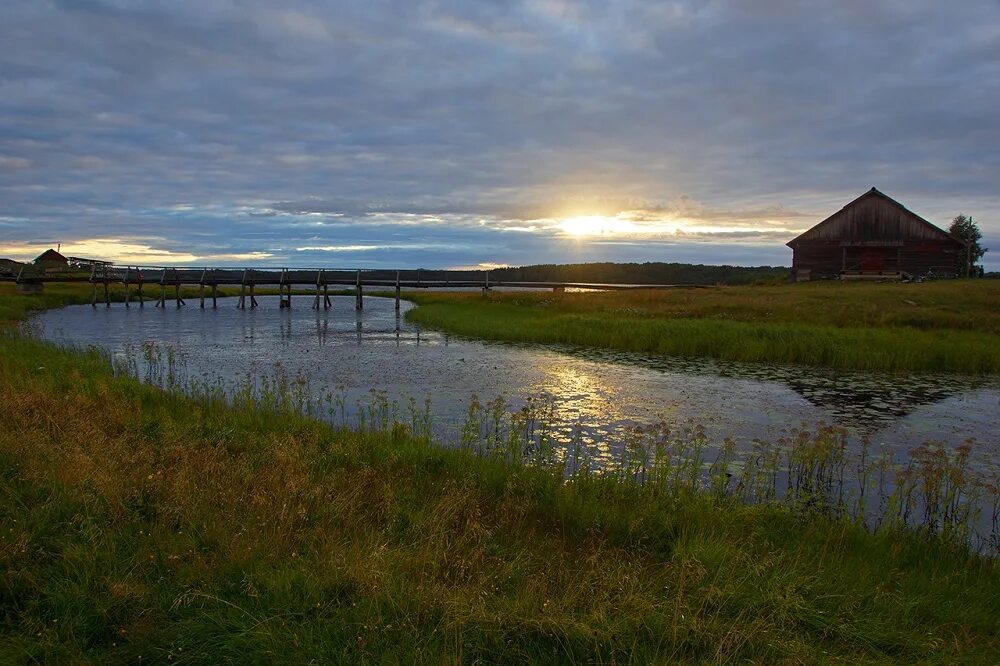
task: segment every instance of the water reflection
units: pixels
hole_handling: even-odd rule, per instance
[[[653,356],[644,354],[556,346],[567,353],[606,362],[632,364],[667,372],[765,382],[778,382],[788,387],[810,403],[823,409],[836,422],[861,428],[870,433],[887,424],[906,416],[923,406],[941,402],[949,398],[982,390],[997,392],[1000,387],[998,378],[939,374],[901,375],[859,372],[774,364],[730,362],[708,359]]]
[[[366,298],[364,311],[355,312],[353,297],[334,297],[331,310],[313,310],[299,302],[292,309],[279,309],[276,297],[261,297],[259,309],[239,311],[231,300],[221,298],[219,308],[142,309],[71,307],[37,316],[45,337],[72,344],[99,344],[114,352],[149,341],[181,349],[193,374],[232,383],[246,376],[248,365],[264,373],[277,361],[292,375],[306,375],[317,393],[342,390],[347,408],[367,400],[373,387],[399,404],[431,397],[436,432],[447,439],[461,423],[472,393],[487,400],[504,393],[516,409],[529,396],[550,395],[554,424],[567,440],[576,435],[611,458],[619,430],[664,419],[671,422],[701,424],[716,442],[728,434],[747,442],[754,438],[774,440],[792,427],[823,421],[848,427],[854,435],[903,449],[931,439],[957,443],[970,436],[995,447],[1000,426],[1000,387],[996,380],[940,375],[912,377],[836,372],[795,367],[658,357],[611,351],[469,341],[418,329],[395,312],[392,299]]]

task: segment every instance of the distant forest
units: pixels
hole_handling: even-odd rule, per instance
[[[493,269],[489,271],[491,280],[614,283],[634,284],[638,283],[661,284],[751,284],[758,281],[772,281],[789,277],[790,269],[786,267],[766,266],[747,267],[735,266],[653,262],[639,263],[614,263],[606,262],[558,265],[549,264]]]

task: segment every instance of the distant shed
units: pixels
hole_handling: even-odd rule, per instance
[[[895,200],[873,188],[845,206],[839,211],[786,244],[793,250],[793,277],[798,280],[833,278],[877,278],[939,276],[957,276],[965,246],[962,241],[912,212]]]
[[[6,258],[0,258],[0,275],[9,276],[16,275],[24,265],[22,263]]]
[[[68,259],[63,255],[54,249],[50,248],[35,258],[34,263],[37,264],[55,264],[68,265]]]

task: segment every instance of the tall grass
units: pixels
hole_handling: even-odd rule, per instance
[[[933,517],[922,532],[887,519],[874,532],[843,516],[833,489],[855,469],[842,463],[837,432],[810,433],[743,459],[727,446],[710,460],[703,432],[637,431],[612,474],[597,474],[584,451],[555,447],[544,402],[513,414],[500,401],[471,407],[459,446],[448,451],[429,442],[428,412],[417,403],[399,409],[375,393],[360,422],[328,425],[313,417],[318,409],[344,413],[335,396],[309,403],[306,378],[284,377],[248,384],[235,400],[207,385],[198,396],[156,388],[98,353],[58,349],[8,331],[0,341],[0,638],[0,661],[207,663],[234,662],[469,662],[888,661],[990,661],[999,650],[1000,572],[996,562],[943,535],[942,525],[962,522],[962,460],[928,448],[926,472],[918,457],[906,479]],[[149,349],[160,383],[177,387],[184,382],[183,360]],[[876,455],[862,469],[877,477]]]
[[[955,282],[928,285],[863,285],[794,285],[671,292],[630,292],[623,294],[524,294],[496,293],[486,297],[475,294],[416,294],[411,297],[421,306],[407,313],[409,321],[470,337],[498,340],[553,343],[735,361],[786,363],[865,371],[1000,374],[1000,286],[989,281]]]

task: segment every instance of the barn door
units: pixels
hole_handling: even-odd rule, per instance
[[[880,271],[885,270],[886,258],[886,248],[874,247],[865,247],[861,249],[859,265],[861,271]]]

